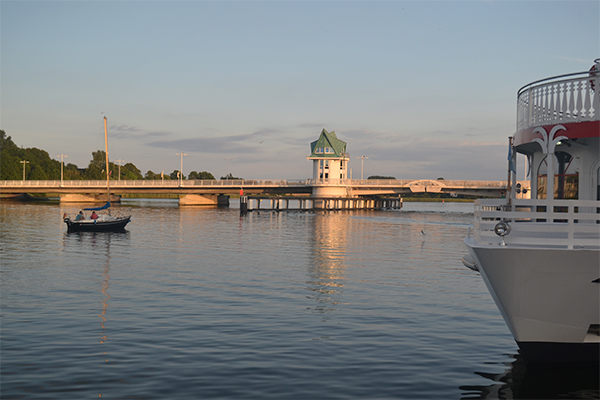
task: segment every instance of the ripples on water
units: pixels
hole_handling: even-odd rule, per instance
[[[174,201],[135,200],[116,208],[122,214],[130,209],[134,219],[125,234],[66,233],[61,213],[77,213],[76,206],[49,204],[23,204],[4,202],[0,205],[2,273],[2,398],[51,399],[114,398],[175,399],[294,398],[302,399],[393,398],[525,398],[598,396],[597,379],[582,373],[558,386],[540,381],[556,371],[525,369],[517,356],[517,348],[479,275],[463,267],[460,259],[466,251],[462,241],[472,221],[472,204],[406,204],[403,211],[359,211],[320,213],[251,213],[241,219],[237,209],[178,208]]]

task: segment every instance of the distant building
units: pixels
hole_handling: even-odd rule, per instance
[[[338,139],[334,131],[328,133],[324,128],[318,139],[310,144],[311,148],[311,154],[306,158],[313,161],[313,179],[325,182],[335,181],[347,179],[348,164],[350,157],[346,150],[346,142]]]

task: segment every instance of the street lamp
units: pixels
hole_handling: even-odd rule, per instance
[[[368,157],[363,155],[359,157],[356,157],[361,159],[361,180],[363,180],[363,178],[364,180],[363,175],[364,159],[368,159]]]
[[[23,164],[23,181],[25,181],[25,168],[27,163],[28,165],[29,161],[24,160],[19,162]]]
[[[119,163],[118,166],[118,181],[120,181],[120,176],[121,162],[124,162],[124,160],[119,159],[114,161]]]
[[[181,157],[181,164],[179,174],[180,172],[180,186],[182,186],[183,174],[182,169],[183,171],[183,156],[189,155],[187,154],[182,152],[180,153],[176,153],[176,155],[180,155]]]
[[[64,157],[69,157],[68,156],[63,154],[56,156],[61,158],[61,187],[63,184],[63,171],[64,161]]]

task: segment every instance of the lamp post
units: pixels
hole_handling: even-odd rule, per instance
[[[182,186],[183,174],[182,169],[183,171],[183,156],[189,155],[187,154],[182,152],[180,153],[175,154],[181,156],[181,164],[179,173],[180,177],[180,186]]]
[[[63,171],[64,161],[64,157],[69,157],[66,155],[63,154],[56,156],[61,158],[61,188],[63,184]]]
[[[359,157],[356,157],[361,159],[361,180],[363,180],[363,171],[364,163],[364,159],[368,159],[368,157],[363,155]]]
[[[121,162],[124,162],[124,160],[119,159],[114,161],[119,163],[118,166],[118,181],[120,181],[120,176]]]
[[[28,165],[29,161],[24,160],[19,162],[23,164],[23,181],[25,181],[25,168],[27,163]]]

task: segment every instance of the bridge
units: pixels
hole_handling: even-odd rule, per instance
[[[370,198],[388,196],[400,196],[411,193],[443,193],[453,195],[472,195],[482,197],[502,197],[506,190],[506,181],[489,181],[406,179],[402,180],[312,179],[305,180],[127,180],[110,180],[111,195],[119,196],[133,194],[142,195],[146,194],[151,195],[170,194],[180,196],[180,205],[215,205],[232,195],[242,194],[247,195],[287,195],[321,197]],[[26,194],[51,194],[60,196],[61,202],[85,202],[106,200],[106,181],[102,180],[46,180],[42,181],[28,180],[20,181],[0,181],[0,197],[8,197]],[[318,195],[328,188],[336,188],[337,196]],[[529,182],[521,182],[523,186]]]

